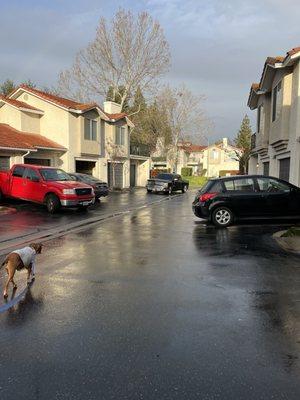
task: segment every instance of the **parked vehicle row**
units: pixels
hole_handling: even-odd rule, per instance
[[[0,201],[5,197],[19,199],[41,204],[45,204],[50,213],[54,213],[62,207],[73,207],[85,209],[95,202],[95,198],[99,198],[108,194],[108,188],[106,184],[91,177],[85,177],[84,174],[68,174],[64,171],[58,168],[24,164],[16,164],[8,171],[0,171]]]
[[[259,175],[248,175],[244,176],[227,177],[211,179],[200,189],[194,200],[192,207],[194,213],[197,217],[206,219],[210,221],[215,225],[219,227],[226,227],[241,219],[257,219],[290,218],[295,219],[300,218],[300,188],[297,187],[283,180],[267,176]]]
[[[148,180],[146,187],[148,193],[154,192],[158,192],[170,194],[176,191],[182,191],[183,194],[188,190],[189,186],[189,182],[182,179],[181,175],[169,173],[160,173],[154,178]]]

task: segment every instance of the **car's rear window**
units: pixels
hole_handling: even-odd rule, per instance
[[[209,180],[205,185],[200,188],[199,193],[218,193],[222,191],[223,190],[222,183],[218,180]]]

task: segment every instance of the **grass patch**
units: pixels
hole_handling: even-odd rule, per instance
[[[202,176],[182,176],[183,179],[188,181],[191,188],[200,188],[207,182],[207,178]]]
[[[293,228],[289,228],[285,233],[280,236],[282,237],[300,237],[300,227],[291,227]]]

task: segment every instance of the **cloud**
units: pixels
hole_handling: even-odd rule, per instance
[[[142,0],[138,2],[134,0],[113,1],[97,0],[63,0],[54,0],[50,2],[45,0],[10,0],[1,8],[0,21],[2,32],[6,33],[8,39],[0,41],[0,81],[8,77],[19,81],[29,78],[41,85],[55,84],[57,72],[71,65],[74,55],[93,38],[100,15],[111,16],[120,7],[129,8],[135,11],[147,10],[159,20],[164,29],[172,51],[172,67],[166,79],[175,85],[184,82],[197,93],[206,95],[205,107],[209,116],[214,120],[216,136],[234,136],[246,111],[248,112],[246,105],[250,83],[259,80],[265,58],[270,55],[281,55],[291,48],[300,45],[300,26],[298,20],[300,6],[297,0],[267,0],[263,1],[227,0]]]

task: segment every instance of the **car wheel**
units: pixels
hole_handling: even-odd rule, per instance
[[[61,206],[61,204],[59,199],[56,195],[52,194],[48,194],[46,198],[46,206],[49,213],[53,214],[59,210]]]
[[[172,194],[172,187],[171,185],[168,189],[168,193],[167,191],[168,195],[170,195]]]
[[[234,218],[234,216],[231,210],[225,207],[219,207],[215,209],[212,214],[212,221],[215,226],[220,227],[226,227],[230,226],[233,222]]]
[[[147,193],[151,193],[152,191],[153,190],[147,189]]]
[[[187,185],[184,185],[182,191],[182,193],[186,193],[188,189]]]

